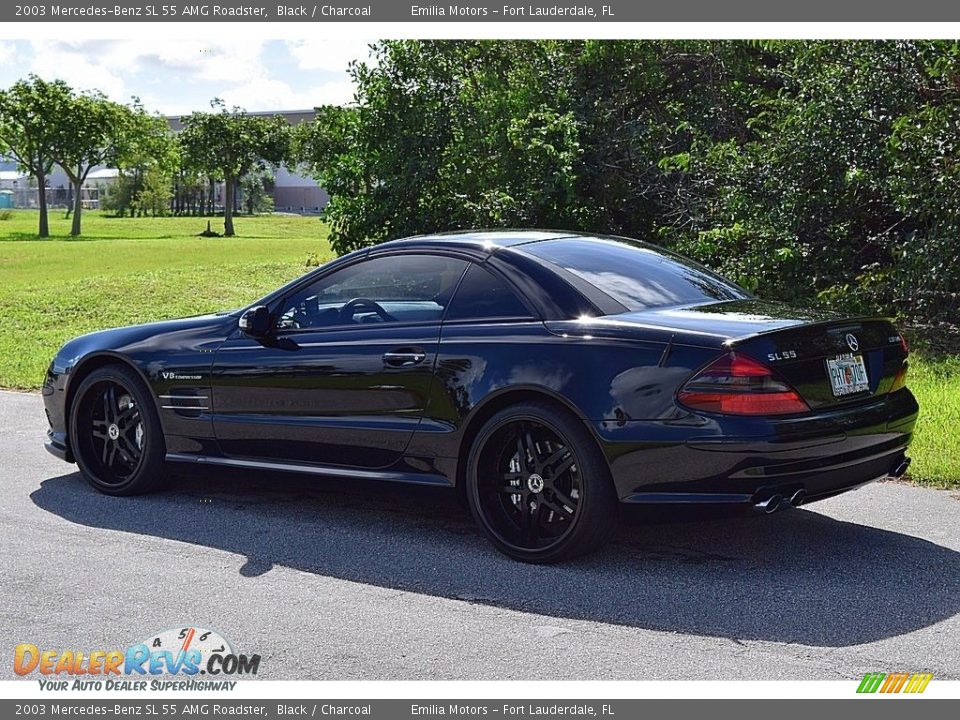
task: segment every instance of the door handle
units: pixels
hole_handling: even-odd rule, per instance
[[[403,348],[384,353],[382,358],[385,365],[396,367],[409,367],[417,365],[423,362],[426,358],[426,354],[422,349],[416,348]]]

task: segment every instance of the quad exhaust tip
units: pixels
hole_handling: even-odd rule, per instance
[[[803,487],[794,491],[787,500],[781,494],[774,494],[767,497],[754,503],[753,507],[757,511],[766,514],[771,514],[785,507],[797,507],[801,505],[805,502],[807,496],[807,492]],[[896,479],[900,478],[906,473],[912,462],[910,457],[904,457],[902,461],[895,466],[890,472],[889,477]]]
[[[783,496],[776,494],[757,502],[754,507],[759,511],[765,514],[770,514],[778,510],[783,501]]]
[[[797,507],[801,505],[805,502],[807,496],[807,492],[803,487],[794,491],[787,500],[781,494],[774,494],[767,497],[754,503],[753,507],[757,511],[766,514],[771,514],[785,507]],[[895,466],[889,473],[889,477],[896,479],[901,478],[907,471],[912,463],[911,458],[905,457],[902,461]]]
[[[805,500],[807,493],[805,489],[802,488],[797,490],[787,498],[780,494],[774,494],[767,497],[754,503],[754,509],[765,514],[770,514],[782,509],[792,506],[796,507],[802,504]]]
[[[912,461],[911,458],[905,458],[891,471],[890,476],[893,478],[898,479],[902,477],[907,471]]]

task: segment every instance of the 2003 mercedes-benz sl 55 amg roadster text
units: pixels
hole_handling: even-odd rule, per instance
[[[908,346],[890,319],[839,315],[763,301],[689,260],[637,241],[562,232],[521,230],[460,232],[398,240],[345,255],[288,284],[243,310],[96,332],[68,341],[52,360],[43,390],[49,425],[47,449],[78,466],[91,485],[106,494],[133,495],[159,487],[168,463],[192,463],[458,487],[480,528],[497,548],[520,561],[552,562],[596,549],[612,536],[620,503],[727,503],[768,512],[825,498],[877,479],[902,475],[919,405],[905,385]]]

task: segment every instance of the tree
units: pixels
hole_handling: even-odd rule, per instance
[[[846,311],[895,312],[922,319],[957,318],[960,307],[960,77],[960,43],[953,41],[401,41],[378,42],[375,62],[350,66],[356,90],[354,106],[320,108],[314,123],[297,131],[300,154],[332,197],[325,211],[332,246],[340,253],[396,236],[468,227],[546,226],[630,235],[677,249],[727,274],[770,299],[834,306]]]
[[[957,153],[960,148],[960,48],[956,42],[874,41],[842,42],[766,42],[763,49],[776,58],[771,72],[785,79],[778,91],[755,94],[748,121],[749,134],[744,141],[717,143],[703,154],[699,169],[716,190],[708,222],[679,240],[681,249],[733,276],[747,276],[766,295],[797,302],[817,301],[849,311],[899,313],[918,318],[957,317],[960,269],[955,260],[960,252],[960,215],[957,211]]]
[[[209,177],[222,179],[224,183],[224,236],[235,236],[233,218],[239,181],[254,169],[279,165],[289,158],[290,151],[291,131],[288,122],[281,116],[267,117],[251,115],[238,108],[228,110],[222,102],[215,100],[212,104],[212,112],[194,113],[183,118],[184,128],[180,140],[189,163],[194,167],[201,168]]]
[[[331,243],[342,252],[391,236],[470,226],[548,226],[652,236],[663,219],[682,212],[694,180],[660,160],[669,157],[680,163],[702,136],[729,134],[739,123],[743,101],[728,91],[729,77],[741,71],[745,49],[732,43],[605,41],[388,41],[375,45],[376,63],[355,63],[350,70],[357,88],[355,108],[320,108],[314,126],[300,132],[302,154],[332,198],[325,215],[332,227]]]
[[[143,176],[140,189],[133,201],[133,208],[140,214],[149,214],[155,217],[166,215],[170,208],[170,202],[173,196],[172,181],[173,176],[171,171],[163,166],[155,165],[147,169]]]
[[[180,172],[181,160],[180,148],[165,118],[147,112],[135,97],[126,120],[123,138],[116,144],[114,161],[121,175],[117,184],[127,191],[116,199],[126,201],[113,208],[121,215],[127,210],[135,207],[142,212],[146,207],[156,214],[159,200],[166,195],[168,203],[173,191],[162,192],[161,179],[165,177],[172,186],[173,180]],[[140,196],[146,192],[151,198],[145,202]]]
[[[67,108],[68,118],[55,151],[57,164],[61,166],[73,186],[74,204],[72,219],[71,236],[77,236],[81,234],[82,187],[92,169],[98,165],[115,164],[125,145],[130,142],[136,127],[132,121],[133,113],[128,107],[109,100],[100,93],[83,93],[72,97]]]
[[[46,81],[32,74],[28,79],[19,81],[8,89],[0,92],[0,152],[11,155],[22,170],[31,174],[37,185],[39,208],[39,237],[49,237],[49,231],[46,194],[46,182],[56,160],[56,153],[71,117],[69,110],[72,93],[69,87],[62,81]]]
[[[272,212],[274,208],[273,199],[269,192],[275,187],[275,174],[268,168],[255,168],[246,174],[239,182],[244,204],[247,214],[252,216],[256,213]]]

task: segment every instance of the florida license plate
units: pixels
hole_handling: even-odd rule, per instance
[[[862,355],[848,354],[840,354],[836,358],[827,360],[827,368],[831,383],[833,393],[836,398],[869,390],[869,381]]]

